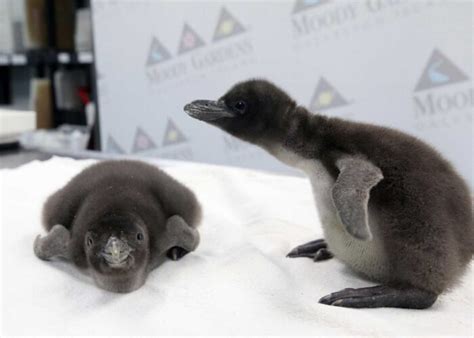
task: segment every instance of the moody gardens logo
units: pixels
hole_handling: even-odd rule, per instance
[[[381,24],[407,17],[411,15],[416,15],[422,11],[429,8],[433,5],[433,1],[403,0],[359,0],[355,1],[335,0],[296,0],[291,10],[290,16],[291,20],[293,36],[295,42],[301,42],[305,46],[310,46],[322,38],[330,40],[335,40],[363,30],[370,30]]]
[[[415,87],[414,92],[413,100],[415,116],[420,127],[437,127],[448,126],[455,123],[462,123],[467,119],[469,122],[472,117],[470,112],[474,104],[474,90],[468,76],[452,61],[438,49],[434,49]]]
[[[239,20],[225,8],[222,7],[212,39],[212,46],[207,46],[205,40],[200,36],[196,30],[187,23],[184,23],[176,54],[174,57],[167,47],[162,44],[158,38],[153,36],[146,59],[146,75],[152,84],[159,84],[165,81],[177,79],[188,74],[191,71],[202,71],[207,70],[211,67],[240,59],[253,54],[253,46],[252,41],[245,36],[246,30]],[[227,40],[228,38],[239,35],[243,38]],[[228,43],[219,43],[225,39]]]

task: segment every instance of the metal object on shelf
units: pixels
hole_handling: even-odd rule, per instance
[[[20,137],[20,143],[23,148],[28,149],[53,150],[69,151],[74,152],[86,150],[90,136],[90,131],[88,127],[64,124],[53,130],[46,130],[42,129],[24,133]]]
[[[11,64],[14,65],[26,65],[27,63],[27,56],[24,54],[18,53],[14,53],[16,54],[12,54],[10,58],[11,60]]]
[[[64,51],[58,52],[50,50],[32,50],[24,53],[14,53],[12,54],[0,53],[0,66],[39,66],[44,65],[67,64],[92,64],[94,61],[94,54],[90,51],[84,51],[78,52]]]
[[[78,58],[78,63],[92,63],[93,61],[93,54],[90,52],[80,52],[77,54]]]
[[[0,54],[0,66],[7,65],[9,64],[9,59],[8,55],[4,54]]]
[[[63,52],[59,52],[57,56],[58,63],[65,64],[69,64],[71,61],[71,57],[69,53]]]

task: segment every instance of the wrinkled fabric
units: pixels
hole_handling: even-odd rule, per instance
[[[3,296],[2,309],[4,334],[45,335],[190,335],[235,334],[322,335],[473,335],[473,273],[471,267],[457,288],[441,296],[432,308],[425,310],[381,309],[348,309],[317,304],[320,297],[347,287],[361,287],[375,285],[357,276],[336,259],[317,263],[305,258],[291,259],[284,257],[295,246],[323,236],[308,179],[226,167],[167,161],[151,161],[194,190],[203,207],[203,218],[200,228],[201,241],[198,249],[177,262],[167,261],[151,273],[143,288],[128,294],[116,294],[97,288],[90,277],[65,261],[43,262],[33,255],[33,241],[37,234],[44,233],[41,224],[41,209],[46,198],[94,160],[75,160],[57,157],[45,162],[32,162],[16,169],[0,171],[1,200],[0,207]]]

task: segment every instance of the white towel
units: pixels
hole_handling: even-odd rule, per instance
[[[197,250],[177,262],[168,261],[151,273],[143,288],[128,294],[115,294],[100,289],[94,285],[92,279],[65,262],[44,262],[35,257],[32,249],[35,236],[44,232],[40,223],[40,212],[45,198],[94,161],[54,158],[45,162],[33,162],[16,169],[0,171],[3,292],[3,333],[11,335],[168,335],[257,334],[274,335],[330,334],[347,335],[473,335],[473,274],[471,268],[457,288],[439,298],[433,307],[426,310],[382,309],[351,309],[320,305],[318,299],[327,294],[344,288],[369,286],[374,284],[359,278],[335,259],[317,263],[305,258],[289,259],[284,256],[295,246],[323,236],[308,181],[302,178],[280,176],[248,170],[179,162],[156,162],[170,174],[194,190],[203,206],[204,216],[200,229],[201,243]]]

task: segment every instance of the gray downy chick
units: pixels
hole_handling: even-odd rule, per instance
[[[98,286],[109,291],[124,293],[136,290],[145,283],[148,273],[162,263],[167,257],[173,260],[178,260],[189,252],[195,250],[199,243],[199,235],[196,229],[201,219],[201,208],[193,192],[158,168],[139,161],[105,161],[88,167],[76,176],[62,188],[48,198],[43,209],[43,224],[48,233],[45,237],[37,236],[34,245],[34,252],[40,259],[47,260],[58,258],[69,260],[82,270],[89,272]]]
[[[325,238],[312,241],[297,247],[289,253],[288,257],[309,257],[315,261],[322,261],[335,256],[354,270],[381,284],[374,287],[341,290],[321,298],[319,302],[329,305],[358,308],[369,307],[395,307],[420,309],[430,307],[441,293],[456,283],[472,259],[474,248],[474,231],[470,191],[465,183],[446,160],[430,146],[411,136],[393,129],[314,114],[296,103],[283,91],[265,80],[250,80],[236,85],[217,101],[198,100],[186,105],[183,110],[192,117],[218,127],[236,137],[261,147],[283,162],[305,172],[310,179]]]

